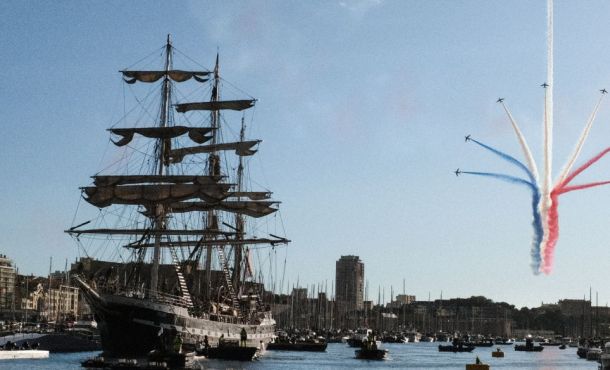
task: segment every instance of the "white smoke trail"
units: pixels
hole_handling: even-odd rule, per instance
[[[547,0],[547,78],[545,90],[544,127],[544,175],[540,205],[540,211],[543,222],[544,234],[545,236],[543,241],[541,254],[544,256],[544,250],[546,246],[549,232],[548,215],[548,211],[552,204],[552,200],[550,196],[550,190],[552,179],[552,144],[553,122],[553,90],[554,86],[553,75],[553,0]]]
[[[509,118],[510,121],[519,141],[521,147],[525,156],[528,167],[534,178],[537,184],[539,177],[537,167],[529,147],[526,140],[508,108],[506,104],[502,100],[502,105]]]
[[[599,108],[605,94],[602,93],[583,131],[571,156],[569,160],[563,169],[555,185],[556,186],[564,181],[579,155],[585,142],[589,135],[590,130],[598,112]]]

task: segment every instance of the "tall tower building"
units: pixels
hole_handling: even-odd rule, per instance
[[[358,256],[349,255],[343,256],[336,262],[336,283],[335,290],[337,303],[342,305],[349,310],[359,310],[363,309],[364,287],[364,265]]]
[[[15,283],[16,274],[16,270],[11,261],[6,255],[0,255],[0,309],[7,310],[14,309]]]

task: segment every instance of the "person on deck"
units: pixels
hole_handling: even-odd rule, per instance
[[[180,334],[177,334],[175,338],[174,345],[174,352],[177,353],[181,353],[182,345],[183,342]]]
[[[247,345],[247,333],[245,328],[242,328],[240,333],[240,337],[241,341],[240,344],[241,346],[246,347]]]

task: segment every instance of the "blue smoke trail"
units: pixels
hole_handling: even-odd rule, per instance
[[[481,172],[463,171],[460,173],[482,176],[491,177],[512,183],[525,185],[529,187],[532,192],[532,206],[533,220],[532,224],[534,231],[534,236],[530,253],[531,257],[531,264],[534,274],[539,274],[541,262],[540,248],[543,238],[543,230],[541,217],[538,209],[538,205],[540,198],[540,192],[537,184],[533,181],[528,181],[524,179],[508,175],[495,173]],[[520,164],[520,162],[513,158],[492,148],[486,147],[504,157],[509,157]],[[531,174],[527,168],[523,166],[524,169]],[[484,146],[484,144],[477,143]]]
[[[536,184],[537,182],[531,171],[527,167],[527,166],[520,161],[513,157],[507,154],[489,146],[478,141],[474,139],[470,138],[469,140],[490,151],[504,159],[509,162],[515,165],[521,169],[526,173],[532,184]],[[505,174],[500,176],[506,176]],[[504,180],[511,181],[506,179]]]

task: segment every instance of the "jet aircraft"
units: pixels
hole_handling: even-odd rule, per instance
[[[459,168],[454,171],[454,172],[456,176],[459,176],[461,172]]]

